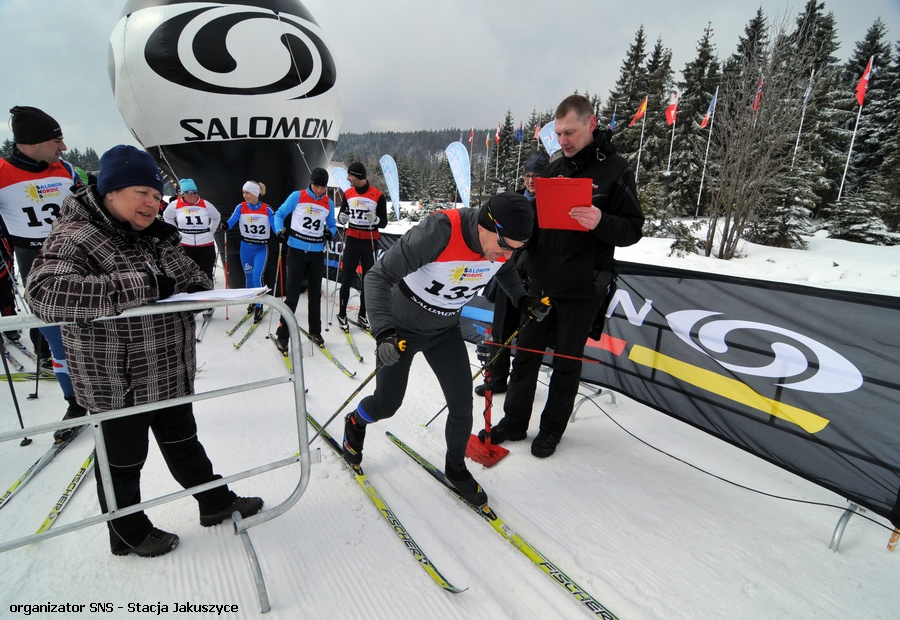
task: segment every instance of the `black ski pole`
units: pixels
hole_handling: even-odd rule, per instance
[[[377,373],[378,368],[376,367],[362,382],[353,392],[339,407],[325,423],[320,425],[320,428],[310,440],[309,445],[321,434],[322,430],[326,428],[337,416],[356,396]]]
[[[39,391],[40,377],[42,368],[41,364],[42,362],[43,336],[39,329],[36,345],[36,355],[37,359],[36,364],[36,375],[35,392],[28,395],[28,400],[39,399]]]
[[[7,360],[5,355],[6,349],[1,336],[0,336],[0,357],[2,357],[3,364],[6,375],[20,426],[24,431],[24,424],[20,408],[15,391]],[[32,443],[32,439],[24,436],[19,446],[26,446]]]

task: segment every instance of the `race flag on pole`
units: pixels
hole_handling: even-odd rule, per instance
[[[706,127],[714,111],[716,104],[718,88],[713,97],[706,113],[701,122],[700,127],[701,129]]]
[[[499,145],[501,140],[500,135],[501,125],[502,124],[498,123],[498,127],[495,136],[495,143]]]
[[[616,124],[616,111],[615,108],[609,124],[609,129],[611,132],[614,131],[614,128]]]
[[[646,95],[633,118],[629,123],[629,127],[633,126],[637,120],[641,119],[645,115],[647,108],[647,98]]]
[[[540,140],[540,132],[542,128],[541,123],[542,122],[538,121],[535,128],[534,132],[534,136],[533,136],[535,140]]]
[[[489,146],[489,145],[490,133],[486,134],[486,138],[485,142],[486,150]]]
[[[515,134],[515,140],[520,143],[522,142],[523,136],[523,125],[522,121],[520,121],[520,125]]]
[[[755,112],[758,108],[760,103],[763,87],[763,79],[764,78],[760,77],[753,105],[753,109]]]
[[[473,127],[470,131],[468,142],[471,144],[473,143],[474,135],[474,129]]]
[[[672,102],[666,109],[665,114],[667,126],[671,126],[675,124],[677,114],[678,96],[677,90],[674,93],[674,98]]]
[[[861,107],[864,102],[873,65],[874,56],[871,56],[865,70],[856,87],[856,99]]]

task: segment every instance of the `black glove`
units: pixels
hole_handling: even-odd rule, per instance
[[[190,293],[194,293],[203,292],[209,290],[209,288],[203,284],[195,282],[187,286],[186,291],[184,292]]]
[[[545,297],[542,299],[535,296],[525,296],[523,300],[525,309],[528,313],[529,317],[534,319],[539,322],[543,320],[549,313],[551,308],[549,299]]]
[[[406,348],[406,341],[399,338],[393,330],[388,330],[377,336],[376,356],[379,365],[389,366],[398,362],[404,357]]]
[[[227,232],[229,229],[228,223],[226,222],[221,222],[219,227],[222,232]]]
[[[158,292],[158,299],[164,299],[172,296],[175,292],[175,287],[176,283],[175,279],[164,274],[158,273],[160,274],[155,274],[156,285]]]
[[[286,225],[282,230],[278,232],[276,236],[280,242],[286,242],[288,238],[289,234]]]
[[[325,243],[329,242],[333,239],[333,235],[330,229],[326,228],[323,232],[323,238]]]

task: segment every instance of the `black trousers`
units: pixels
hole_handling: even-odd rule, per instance
[[[552,346],[556,353],[581,359],[592,322],[600,306],[601,300],[555,300],[548,316],[541,322],[532,320],[521,330],[517,338],[517,346],[540,351]],[[543,357],[543,353],[532,353],[518,348],[513,361],[508,390],[504,403],[505,427],[513,432],[527,431],[533,407],[537,380]],[[582,367],[581,360],[554,356],[548,396],[541,415],[540,430],[560,438],[565,431],[579,386]]]
[[[376,388],[373,394],[364,398],[358,406],[358,411],[366,421],[371,422],[392,417],[402,404],[408,383],[410,369],[415,353],[422,352],[437,378],[448,406],[448,416],[445,428],[445,439],[447,447],[447,460],[457,466],[462,466],[473,421],[473,393],[467,348],[460,327],[458,325],[430,335],[414,334],[397,327],[398,336],[407,341],[406,355],[396,364],[381,367],[376,374]]]
[[[286,267],[285,281],[286,296],[285,303],[292,311],[296,310],[304,280],[308,281],[308,322],[310,334],[321,334],[321,289],[322,281],[325,271],[324,252],[310,252],[288,247],[285,263]],[[289,333],[286,325],[282,319],[276,332],[277,337],[289,338]]]
[[[185,489],[219,479],[202,445],[197,438],[197,428],[190,403],[103,422],[104,439],[110,466],[111,479],[117,506],[121,509],[141,502],[140,483],[141,471],[148,454],[149,442],[149,430],[153,433],[165,462],[174,479]],[[140,544],[153,527],[150,519],[142,511],[107,521],[112,545],[120,539],[132,546]],[[237,497],[226,485],[195,494],[201,514],[214,513],[227,508]],[[99,504],[102,511],[107,513],[107,504],[98,467],[96,473]]]
[[[216,252],[215,245],[201,246],[195,246],[181,245],[185,252],[199,267],[204,272],[212,279],[216,260]]]
[[[492,327],[492,341],[502,344],[515,333],[522,323],[522,313],[509,298],[504,290],[498,286],[495,294],[494,307],[494,315]],[[506,384],[509,378],[511,359],[511,349],[505,348],[493,350],[492,355],[496,355],[493,360],[490,370],[493,384]]]
[[[374,264],[377,244],[370,239],[363,239],[352,237],[345,237],[342,259],[341,282],[340,297],[339,295],[340,307],[339,314],[346,317],[347,307],[352,285],[357,277],[357,266],[362,266],[362,273],[359,277],[360,285],[360,303],[359,316],[366,316],[366,309],[363,284],[364,277],[367,272]]]

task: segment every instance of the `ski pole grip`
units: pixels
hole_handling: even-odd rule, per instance
[[[404,352],[406,351],[407,347],[407,341],[405,340],[399,340],[397,343],[397,347],[399,351]]]

